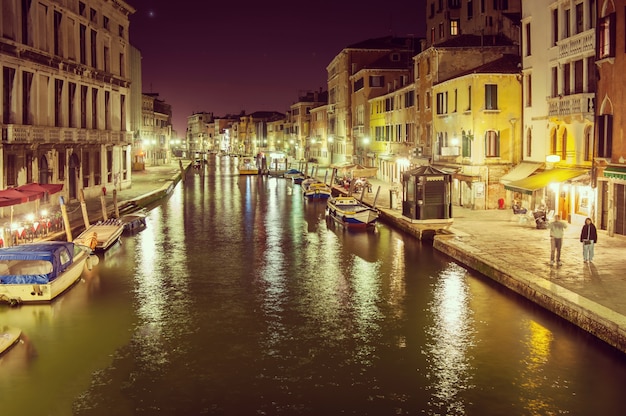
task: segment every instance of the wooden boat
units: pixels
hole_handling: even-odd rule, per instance
[[[0,328],[0,357],[12,347],[19,342],[22,334],[21,329],[17,328],[5,325]]]
[[[127,233],[132,233],[140,231],[146,227],[146,214],[143,212],[137,212],[133,213],[127,214],[121,216],[120,219],[123,225],[123,231]]]
[[[48,241],[21,245],[0,249],[0,301],[14,305],[31,302],[49,302],[65,291],[77,281],[78,281],[86,267],[90,268],[98,262],[97,256],[93,256],[90,248],[72,242],[58,241]]]
[[[255,161],[251,158],[247,157],[248,158],[243,158],[241,162],[238,167],[239,174],[242,175],[258,175],[259,173],[259,169],[254,162]]]
[[[112,218],[107,220],[99,221],[89,227],[73,240],[78,244],[84,245],[89,247],[93,250],[104,251],[118,241],[124,229],[124,224],[120,219]]]
[[[379,211],[366,205],[354,197],[349,196],[330,197],[327,202],[327,213],[332,219],[348,228],[367,228],[375,225],[379,217]]]
[[[329,199],[332,195],[332,191],[330,187],[324,183],[316,180],[312,181],[312,182],[307,179],[302,182],[301,184],[304,197],[308,199]]]
[[[292,179],[293,177],[300,176],[304,176],[303,172],[297,169],[293,169],[293,168],[284,172],[283,177],[288,179]]]

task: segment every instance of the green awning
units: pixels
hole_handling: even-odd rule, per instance
[[[621,166],[609,165],[604,171],[604,177],[626,180],[626,166]]]
[[[531,195],[535,191],[544,188],[552,183],[561,183],[572,179],[587,173],[587,170],[577,169],[563,169],[555,168],[553,169],[544,171],[520,180],[514,181],[504,185],[505,189],[512,191]]]

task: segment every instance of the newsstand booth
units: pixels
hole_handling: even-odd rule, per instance
[[[413,222],[435,222],[443,220],[450,220],[452,217],[452,205],[451,201],[452,181],[452,175],[431,166],[418,166],[420,167],[402,173],[403,195],[402,214]]]

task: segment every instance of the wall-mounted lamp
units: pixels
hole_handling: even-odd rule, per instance
[[[560,162],[561,158],[559,155],[553,154],[551,155],[547,155],[546,158],[546,162],[549,163],[556,163]]]

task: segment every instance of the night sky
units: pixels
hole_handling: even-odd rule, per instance
[[[348,45],[368,39],[390,35],[401,36],[413,35],[423,37],[425,30],[425,0],[322,0],[307,2],[280,0],[255,1],[159,0],[127,0],[137,11],[130,18],[130,42],[142,52],[143,92],[159,93],[159,97],[172,105],[174,124],[178,136],[184,136],[187,116],[199,111],[213,112],[216,116],[274,110],[284,113],[300,94],[309,90],[326,89],[326,67],[337,54]]]

